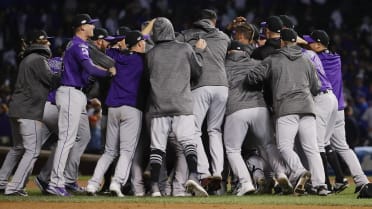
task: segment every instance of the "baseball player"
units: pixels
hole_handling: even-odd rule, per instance
[[[75,35],[69,45],[67,46],[63,60],[64,70],[62,74],[61,85],[58,89],[56,95],[56,103],[59,110],[58,124],[59,130],[59,139],[57,143],[56,151],[50,181],[46,191],[51,194],[59,196],[69,196],[69,194],[66,190],[64,172],[67,160],[72,147],[75,142],[79,125],[81,114],[86,114],[86,108],[87,100],[86,96],[82,91],[87,84],[87,77],[94,76],[103,77],[113,75],[115,74],[115,68],[113,67],[108,70],[93,64],[91,59],[89,56],[88,46],[86,42],[88,38],[93,36],[94,27],[93,23],[98,21],[98,19],[93,19],[87,14],[80,14],[74,17],[73,24]]]
[[[108,112],[107,131],[105,151],[97,163],[93,176],[88,182],[87,188],[87,192],[94,195],[100,187],[104,174],[112,162],[119,153],[120,156],[109,189],[120,197],[124,196],[121,191],[122,184],[125,184],[128,178],[132,161],[140,135],[142,123],[142,111],[144,107],[144,101],[146,90],[143,83],[143,74],[144,64],[142,56],[145,50],[145,39],[139,31],[131,31],[126,33],[125,41],[129,49],[129,52],[122,52],[117,49],[110,49],[105,52],[116,61],[117,74],[114,78],[111,85],[106,102],[109,108]]]
[[[6,181],[15,166],[18,162],[18,166],[11,181],[6,185],[5,194],[7,195],[28,196],[27,192],[24,189],[28,180],[28,178],[32,171],[34,164],[38,157],[42,146],[42,129],[46,128],[42,122],[44,107],[49,90],[58,87],[59,84],[60,74],[53,74],[47,63],[47,59],[51,57],[50,43],[47,35],[45,31],[35,30],[29,35],[28,40],[30,44],[26,49],[23,55],[24,57],[19,66],[19,70],[14,92],[9,107],[9,115],[12,128],[13,142],[13,147],[8,153],[0,172],[0,177],[6,177],[4,180]]]
[[[305,190],[304,186],[311,178],[313,186],[317,188],[318,195],[328,195],[327,191],[325,187],[324,171],[322,161],[317,146],[314,104],[312,95],[315,95],[319,89],[318,79],[313,66],[310,61],[304,58],[300,47],[296,45],[297,33],[290,29],[283,29],[280,34],[283,47],[275,54],[266,59],[256,68],[248,73],[246,78],[246,82],[251,85],[256,85],[262,83],[265,79],[269,80],[273,96],[273,109],[276,119],[276,136],[278,148],[286,163],[297,178],[299,179],[293,191],[299,195],[304,194]],[[310,172],[304,168],[298,156],[293,149],[294,140],[297,134],[309,163]]]
[[[73,146],[69,155],[66,166],[64,174],[66,179],[65,185],[66,189],[72,192],[79,193],[85,192],[85,190],[77,184],[77,180],[79,172],[80,157],[84,151],[86,146],[90,139],[90,130],[88,122],[87,124],[88,118],[86,114],[81,114],[79,126],[76,141]],[[58,109],[55,102],[56,91],[51,91],[48,96],[48,99],[45,106],[43,117],[43,122],[47,127],[42,134],[43,134],[43,143],[47,140],[52,133],[58,133]],[[54,146],[48,159],[46,163],[41,170],[38,176],[34,179],[35,183],[43,193],[47,193],[46,191],[48,184],[50,180],[51,171],[53,166],[53,160],[55,156],[55,146]],[[61,72],[63,60],[62,61],[63,54],[62,57],[54,57],[48,60],[48,64],[53,72]],[[100,102],[96,99],[92,99],[88,102],[94,105],[100,105]],[[62,51],[64,51],[66,46],[64,46]],[[63,45],[67,45],[67,42]]]
[[[350,170],[351,174],[356,185],[356,189],[355,192],[359,192],[363,186],[367,185],[369,182],[368,178],[366,177],[355,154],[349,147],[346,141],[345,133],[344,104],[343,88],[341,66],[341,59],[339,55],[335,53],[330,52],[327,48],[329,44],[329,37],[327,33],[323,30],[315,30],[309,35],[302,36],[308,42],[310,49],[316,52],[321,61],[326,75],[330,82],[332,86],[333,91],[338,101],[338,111],[335,120],[336,120],[333,131],[330,141],[331,146],[339,155],[345,162]],[[339,182],[336,181],[335,185],[335,189],[343,186],[346,182],[343,181]]]
[[[330,138],[332,134],[335,125],[338,106],[337,98],[335,96],[332,91],[332,87],[324,71],[323,66],[319,58],[316,53],[310,50],[303,50],[304,56],[308,58],[314,65],[317,71],[318,77],[321,83],[320,91],[314,98],[316,114],[317,140],[318,145],[321,156],[323,161],[326,183],[329,191],[333,191],[332,186],[329,179],[327,166],[329,161],[335,173],[335,180],[338,184],[344,182],[344,176],[337,156],[330,145]],[[347,187],[347,180],[345,185],[343,184],[336,188],[334,188],[336,192],[340,192]]]
[[[160,17],[155,20],[153,28],[153,39],[155,46],[147,53],[146,58],[150,82],[150,98],[149,111],[151,115],[151,152],[150,157],[152,189],[152,196],[161,196],[158,183],[159,179],[159,173],[165,153],[167,141],[170,132],[173,132],[183,149],[186,159],[190,174],[185,187],[191,192],[198,196],[208,196],[208,194],[198,182],[197,169],[197,150],[194,141],[194,129],[193,102],[190,85],[190,80],[199,75],[201,70],[202,65],[194,51],[190,45],[176,41],[173,27],[170,21],[166,18]],[[199,40],[196,45],[196,51],[204,50],[207,43],[203,40]]]
[[[269,113],[260,88],[261,87],[245,90],[243,84],[244,78],[248,71],[258,65],[260,62],[249,58],[250,51],[245,51],[244,45],[236,41],[233,41],[227,56],[225,65],[229,84],[229,96],[226,111],[226,118],[224,130],[224,139],[227,156],[233,172],[239,178],[240,186],[236,195],[239,196],[255,191],[255,188],[252,183],[250,175],[242,157],[241,150],[243,143],[248,131],[254,135],[249,135],[248,140],[252,140],[256,138],[255,145],[259,147],[260,153],[271,165],[277,175],[276,178],[282,188],[284,194],[291,194],[293,189],[285,173],[285,168],[280,155],[273,140],[273,132]],[[253,35],[253,29],[250,34]],[[268,154],[270,152],[270,158]]]
[[[227,50],[230,40],[227,35],[215,27],[217,19],[216,13],[212,10],[204,9],[201,13],[199,20],[193,23],[193,28],[182,32],[177,38],[177,40],[191,44],[193,46],[197,40],[201,37],[207,41],[207,49],[202,53],[203,59],[203,72],[199,80],[192,85],[192,93],[194,101],[194,111],[196,131],[195,136],[198,152],[198,171],[202,180],[202,184],[210,190],[216,190],[220,188],[221,177],[223,169],[224,157],[221,127],[224,116],[228,94],[228,87],[224,63]],[[209,162],[205,151],[203,145],[201,137],[202,123],[206,117],[207,128],[209,139],[209,147],[211,155],[211,169],[213,173],[212,182],[209,182],[208,177],[211,176],[209,169]],[[214,185],[209,185],[211,183]]]

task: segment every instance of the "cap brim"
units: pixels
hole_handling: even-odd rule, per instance
[[[112,36],[108,36],[103,39],[110,42],[116,40],[116,38]]]
[[[316,42],[313,38],[312,39],[310,35],[303,35],[303,39],[309,44],[311,43],[315,43]]]
[[[143,40],[147,40],[150,39],[150,35],[146,34],[144,34],[143,36],[142,34]]]
[[[88,23],[88,24],[92,24],[98,22],[100,20],[98,19],[91,19]]]
[[[114,36],[115,40],[116,41],[120,41],[124,39],[125,39],[126,36],[124,35],[116,35],[118,36]]]

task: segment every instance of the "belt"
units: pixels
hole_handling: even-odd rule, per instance
[[[64,85],[62,86],[71,87],[81,91],[83,90],[83,87],[72,86],[66,85]]]

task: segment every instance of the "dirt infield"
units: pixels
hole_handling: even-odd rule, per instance
[[[300,209],[308,209],[312,208],[323,209],[366,209],[371,207],[353,206],[317,206],[285,205],[244,205],[222,204],[192,204],[170,203],[156,204],[134,203],[112,203],[108,202],[96,203],[58,203],[36,202],[0,202],[0,209],[41,209],[45,208],[52,209],[80,209],[84,208],[89,209],[204,209],[208,208],[213,209],[274,209],[289,209],[293,208]]]

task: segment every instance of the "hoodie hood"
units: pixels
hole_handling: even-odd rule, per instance
[[[214,25],[213,25],[211,20],[206,19],[202,19],[200,20],[199,20],[193,23],[193,25],[195,28],[199,28],[205,30],[207,32],[214,31],[212,30],[217,30]]]
[[[45,57],[50,58],[52,54],[50,49],[49,46],[38,44],[32,44],[27,48],[26,49],[24,53],[24,57],[32,53],[37,53]]]
[[[287,46],[283,47],[279,50],[279,54],[280,53],[284,55],[289,59],[292,60],[292,61],[297,59],[301,57],[302,55],[302,51],[301,47],[300,47],[296,45],[292,46]]]
[[[152,30],[153,34],[152,38],[155,43],[160,42],[167,41],[171,41],[175,40],[175,35],[173,26],[171,22],[167,18],[163,17],[159,17],[158,19],[157,17],[154,23],[153,28]]]
[[[245,51],[237,51],[235,50],[231,52],[226,56],[226,61],[229,60],[231,60],[235,62],[243,62],[247,60],[250,60],[249,54]]]

